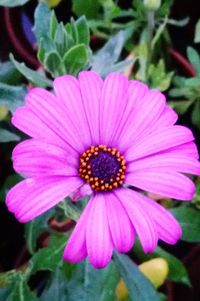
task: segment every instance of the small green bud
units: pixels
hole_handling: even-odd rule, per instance
[[[147,10],[152,11],[156,11],[160,8],[161,2],[161,0],[144,0],[144,4],[147,9]]]

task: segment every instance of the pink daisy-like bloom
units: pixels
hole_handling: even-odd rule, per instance
[[[156,202],[149,198],[144,192],[149,192],[180,200],[191,200],[195,191],[194,183],[184,174],[200,175],[200,165],[198,161],[198,154],[191,131],[184,126],[174,125],[177,120],[177,115],[166,103],[165,96],[156,90],[149,90],[147,86],[139,81],[129,80],[120,73],[111,73],[103,81],[97,73],[82,71],[77,79],[69,75],[58,77],[54,82],[54,94],[40,88],[34,88],[27,94],[25,106],[17,109],[11,121],[14,125],[32,138],[18,144],[13,152],[14,169],[27,177],[11,189],[7,196],[6,203],[10,211],[14,213],[17,219],[22,222],[28,222],[57,204],[70,194],[84,193],[91,196],[69,239],[64,251],[64,259],[74,263],[82,260],[87,257],[94,267],[103,268],[109,263],[114,249],[120,252],[128,252],[133,245],[137,233],[143,248],[146,253],[154,251],[159,239],[173,245],[181,236],[181,229],[178,223],[172,215]]]

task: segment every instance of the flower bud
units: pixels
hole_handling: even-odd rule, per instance
[[[168,264],[166,260],[162,258],[154,258],[156,259],[152,259],[141,264],[139,266],[140,271],[149,279],[156,288],[160,287],[165,281],[167,277],[169,270]]]
[[[160,8],[161,2],[161,0],[144,0],[144,4],[147,9],[147,10],[152,11],[156,11]]]

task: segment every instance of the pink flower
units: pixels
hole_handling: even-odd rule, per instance
[[[181,236],[181,228],[173,216],[160,205],[146,196],[143,191],[153,193],[180,200],[191,200],[194,194],[195,188],[193,183],[185,174],[200,175],[200,165],[198,161],[198,154],[191,131],[185,127],[176,125],[177,115],[172,109],[166,106],[165,96],[156,90],[149,90],[145,84],[137,81],[130,81],[123,75],[116,73],[109,74],[104,81],[95,72],[80,72],[78,80],[68,75],[57,78],[54,82],[54,91],[55,95],[41,88],[34,88],[27,94],[25,107],[19,108],[13,116],[12,123],[20,130],[32,137],[16,146],[13,153],[14,168],[18,172],[28,177],[9,191],[6,201],[9,210],[14,213],[17,219],[22,222],[30,221],[58,203],[70,194],[74,194],[79,189],[87,184],[86,193],[91,190],[91,198],[77,223],[64,251],[64,259],[74,263],[88,257],[93,266],[100,268],[104,267],[109,263],[114,248],[119,252],[128,252],[133,245],[137,233],[145,252],[152,252],[157,245],[159,239],[173,245]]]

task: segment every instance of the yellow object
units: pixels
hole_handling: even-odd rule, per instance
[[[4,120],[6,117],[8,113],[8,109],[4,106],[0,106],[0,121]]]
[[[157,258],[149,260],[143,263],[138,266],[139,270],[147,277],[154,286],[155,288],[159,288],[165,281],[167,277],[169,270],[168,264],[166,260],[162,258]],[[116,291],[117,301],[124,301],[127,299],[128,295],[128,290],[123,280],[121,278],[116,288]]]
[[[154,258],[156,259],[152,259],[143,263],[138,266],[140,270],[152,283],[155,287],[156,288],[160,287],[165,281],[167,277],[169,270],[168,264],[166,260],[162,258]]]
[[[46,4],[50,7],[48,8],[53,8],[59,5],[59,3],[63,0],[46,0],[43,2],[48,3]]]

